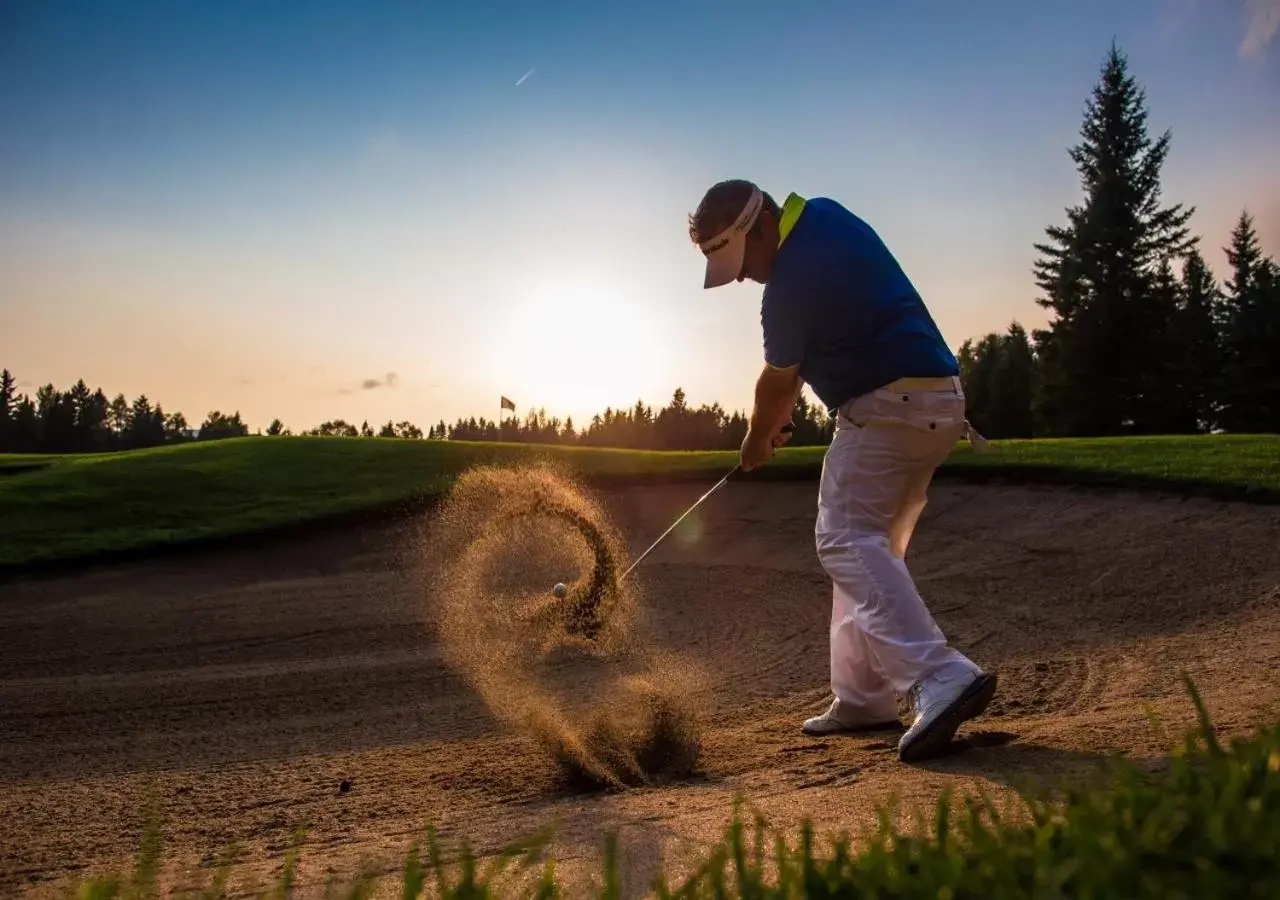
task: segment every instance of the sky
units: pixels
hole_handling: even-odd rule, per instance
[[[1033,245],[1081,196],[1067,148],[1078,140],[1082,110],[1113,38],[1147,94],[1152,134],[1172,130],[1164,198],[1198,208],[1192,223],[1217,274],[1225,274],[1223,246],[1242,207],[1253,213],[1266,251],[1280,259],[1280,0],[1116,0],[856,3],[364,3],[0,2],[0,360],[28,391],[81,379],[109,393],[142,394],[198,424],[209,410],[236,411],[255,429],[278,417],[297,432],[329,419],[431,422],[500,414],[499,397],[576,420],[641,399],[660,407],[680,385],[690,401],[747,410],[762,360],[758,284],[702,290],[702,258],[687,236],[687,218],[708,186],[726,177],[752,178],[781,201],[789,192],[836,198],[875,226],[921,292],[951,346],[1018,321],[1030,329],[1046,323],[1032,275]]]

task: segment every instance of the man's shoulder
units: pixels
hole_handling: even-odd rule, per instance
[[[823,234],[836,236],[845,239],[855,239],[875,234],[869,223],[841,202],[832,198],[819,196],[806,200],[805,211],[813,210],[810,223],[816,226],[815,231]]]

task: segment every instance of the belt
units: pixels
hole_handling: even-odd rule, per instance
[[[962,390],[962,385],[960,379],[954,375],[944,377],[910,377],[902,378],[883,386],[880,390],[889,390],[894,392],[918,390],[922,391],[943,390]]]

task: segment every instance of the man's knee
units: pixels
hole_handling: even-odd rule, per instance
[[[865,566],[865,559],[868,554],[887,554],[890,550],[890,537],[886,529],[868,526],[854,528],[826,529],[820,526],[815,529],[815,545],[820,563],[830,575],[855,574]]]

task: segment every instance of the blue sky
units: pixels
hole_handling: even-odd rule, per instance
[[[1210,264],[1223,272],[1222,246],[1242,205],[1253,211],[1268,251],[1280,256],[1280,57],[1278,0],[846,4],[829,3],[467,4],[33,3],[3,0],[0,18],[0,362],[32,385],[82,378],[111,392],[144,393],[196,421],[212,408],[237,409],[255,426],[277,415],[298,430],[332,417],[419,422],[498,413],[498,395],[580,418],[609,404],[662,403],[681,384],[691,399],[745,409],[760,362],[758,285],[702,292],[700,258],[685,234],[685,217],[711,182],[748,176],[776,194],[832,195],[868,219],[884,236],[924,295],[952,345],[1018,319],[1030,327],[1044,323],[1032,278],[1033,244],[1079,195],[1066,147],[1077,139],[1081,111],[1114,36],[1148,94],[1152,131],[1174,130],[1165,196],[1194,206]]]

